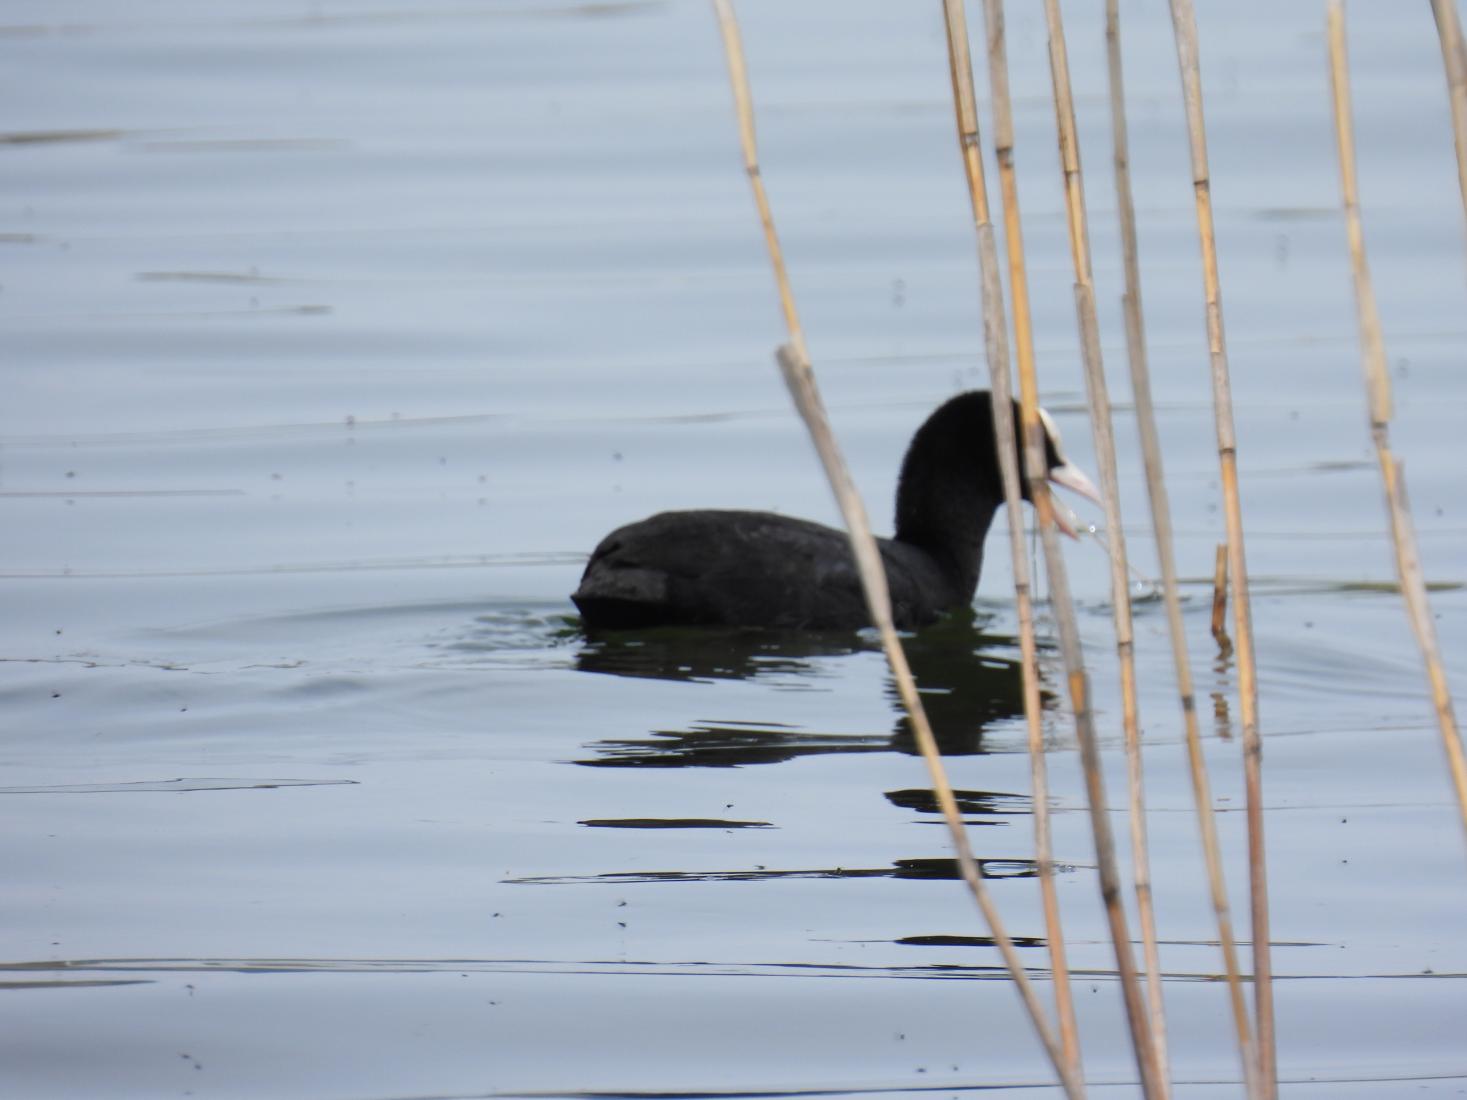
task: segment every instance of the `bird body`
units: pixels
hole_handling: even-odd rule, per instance
[[[821,524],[767,512],[694,510],[661,513],[613,531],[595,548],[573,598],[587,627],[638,628],[659,625],[724,625],[816,630],[851,630],[871,624],[847,534]],[[972,602],[981,569],[984,538],[1003,497],[989,394],[976,391],[959,395],[938,408],[917,431],[904,458],[897,495],[895,537],[877,540],[887,575],[895,624],[901,629],[926,625],[945,612]],[[1063,461],[1053,424],[1046,423],[1050,474],[1094,495],[1087,478]]]
[[[744,625],[796,629],[852,629],[869,623],[864,594],[846,533],[808,520],[752,511],[697,510],[661,513],[611,532],[596,548],[574,599],[588,625],[629,628],[657,625]],[[929,622],[943,609],[961,600],[962,594],[930,556],[913,547],[887,539],[878,539],[891,593],[895,622],[906,627]]]

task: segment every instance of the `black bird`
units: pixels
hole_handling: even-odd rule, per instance
[[[715,625],[849,631],[871,625],[846,533],[813,522],[765,512],[719,510],[663,512],[611,532],[594,550],[573,597],[587,627],[637,628],[661,625]],[[916,432],[903,461],[897,491],[895,537],[878,541],[890,589],[895,624],[901,629],[926,625],[945,612],[971,604],[981,571],[984,538],[1004,498],[989,392],[973,391],[957,395],[938,408]],[[1043,413],[1049,480],[1100,501],[1088,477],[1064,459],[1056,427]]]

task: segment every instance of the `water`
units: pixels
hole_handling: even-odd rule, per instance
[[[0,275],[6,399],[0,412],[4,931],[0,1078],[13,1096],[350,1096],[827,1091],[1052,1095],[1050,1077],[983,926],[960,889],[878,649],[863,638],[664,634],[587,640],[567,598],[588,548],[615,524],[679,505],[769,508],[830,521],[836,513],[770,359],[782,334],[738,156],[717,34],[703,4],[94,3],[14,2],[0,28]],[[1261,675],[1284,1096],[1458,1095],[1464,1087],[1463,853],[1418,659],[1397,596],[1364,414],[1317,9],[1236,5],[1203,13],[1204,65]],[[983,378],[977,281],[935,4],[742,5],[767,177],[828,406],[874,517],[884,519],[904,441],[931,406]],[[1351,21],[1366,223],[1396,385],[1397,426],[1449,675],[1461,685],[1467,637],[1461,473],[1463,233],[1435,35],[1427,15],[1358,4]],[[1149,335],[1193,650],[1235,907],[1245,898],[1234,671],[1207,634],[1213,549],[1221,531],[1192,206],[1165,5],[1128,5],[1125,43]],[[912,638],[912,656],[998,903],[1046,995],[1007,558],[996,530],[975,615]],[[1137,606],[1152,838],[1174,1070],[1186,1096],[1238,1096],[1159,604]],[[1044,392],[1077,462],[1090,467],[1042,31],[1030,5],[1010,12],[1020,167]],[[1095,1094],[1135,1094],[1067,719],[1048,715],[1060,888]],[[1069,15],[1108,369],[1118,403],[1126,534],[1139,571],[1155,575],[1125,382],[1100,30],[1091,11]],[[1114,795],[1123,778],[1104,554],[1084,543],[1069,552]]]

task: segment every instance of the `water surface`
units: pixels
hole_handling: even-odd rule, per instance
[[[962,892],[879,650],[861,636],[583,634],[568,598],[587,550],[611,527],[667,507],[761,507],[831,521],[836,511],[771,363],[780,322],[740,163],[716,32],[702,3],[94,3],[21,2],[0,26],[0,320],[7,348],[0,425],[0,690],[5,921],[0,1076],[13,1096],[387,1097],[703,1093],[1057,1094],[985,928]],[[1328,110],[1320,10],[1250,4],[1203,12],[1204,66],[1261,676],[1283,1096],[1457,1095],[1464,1086],[1463,856],[1420,666],[1397,594],[1365,419]],[[931,406],[984,378],[975,257],[952,131],[939,10],[897,3],[777,4],[742,3],[767,178],[828,406],[874,517],[884,524],[903,444]],[[1351,17],[1366,223],[1396,385],[1397,427],[1449,674],[1460,685],[1467,646],[1467,519],[1462,503],[1464,237],[1435,34],[1426,13],[1360,5]],[[1188,169],[1165,6],[1123,5],[1149,338],[1205,729],[1237,908],[1245,874],[1234,671],[1207,634],[1213,550],[1222,530]],[[997,530],[976,610],[911,638],[911,653],[994,895],[1047,995],[1008,567]],[[1186,1097],[1239,1096],[1160,607],[1138,607],[1152,844],[1174,1073]],[[1010,12],[1019,158],[1044,393],[1080,463],[1091,466],[1038,8]],[[1057,858],[1090,1078],[1098,1096],[1136,1092],[1052,649],[1045,648]],[[1100,26],[1073,4],[1070,47],[1081,114],[1107,365],[1118,405],[1126,534],[1140,569],[1155,571],[1125,378]],[[1105,562],[1091,545],[1069,552],[1113,793],[1124,778]]]

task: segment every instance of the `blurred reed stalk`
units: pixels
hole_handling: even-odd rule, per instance
[[[777,358],[796,405],[810,432],[846,522],[871,617],[881,636],[882,644],[955,847],[960,871],[975,899],[1010,972],[1031,1020],[1069,1097],[1083,1097],[1083,1084],[1074,1073],[1046,1022],[1039,1000],[984,884],[903,649],[893,627],[886,578],[863,505],[831,431],[809,359],[758,164],[752,104],[737,24],[729,0],[713,0],[726,52],[737,111],[744,160],[768,246],[791,342],[778,348]]]
[[[1118,0],[1106,0],[1106,41],[1113,144],[1113,160],[1126,289],[1122,297],[1129,364],[1165,605],[1183,717],[1193,793],[1242,1066],[1250,1097],[1256,1095],[1255,1066],[1251,1029],[1238,960],[1206,761],[1201,741],[1193,682],[1179,595],[1170,510],[1150,382],[1143,317],[1136,224],[1129,169],[1129,155],[1119,23]],[[1222,608],[1215,608],[1214,630],[1220,629]],[[1225,550],[1219,547],[1218,568],[1225,570]]]
[[[1103,365],[1095,300],[1081,156],[1064,31],[1058,0],[1045,0],[1051,76],[1071,250],[1075,279],[1074,291],[1091,424],[1104,501],[1110,566],[1113,619],[1122,691],[1122,715],[1128,771],[1129,811],[1133,872],[1147,976],[1146,989],[1153,1074],[1161,1097],[1169,1096],[1170,1088],[1166,1052],[1164,1007],[1148,851],[1128,563],[1120,506],[1112,411]]]
[[[1448,764],[1464,825],[1467,829],[1467,762],[1435,635],[1407,500],[1403,466],[1392,454],[1388,435],[1392,404],[1383,338],[1365,249],[1359,204],[1343,6],[1340,0],[1330,0],[1327,17],[1330,75],[1346,224],[1357,302],[1357,311],[1371,431],[1382,474],[1401,588],[1412,627],[1424,658]]]
[[[1440,40],[1447,80],[1458,168],[1459,182],[1465,213],[1467,213],[1467,47],[1464,42],[1454,0],[1431,0]]]
[[[1010,356],[998,257],[988,201],[973,80],[964,0],[944,0],[946,35],[958,140],[970,196],[980,261],[984,334],[994,420],[1006,503],[1023,668],[1024,700],[1030,758],[1036,852],[1058,1021],[1064,1053],[1076,1077],[1083,1079],[1078,1031],[1053,867],[1048,785],[1029,562],[1025,541],[1010,374]]]
[[[1001,0],[984,0],[994,116],[995,150],[1000,172],[1020,386],[1028,483],[1044,550],[1051,599],[1064,660],[1086,787],[1101,890],[1144,1095],[1150,1100],[1165,1096],[1165,1082],[1159,1068],[1149,1022],[1139,986],[1124,909],[1100,755],[1077,626],[1045,472],[1041,426],[1039,420],[1032,330],[1013,155],[1014,140]]]
[[[1255,658],[1237,466],[1237,449],[1222,311],[1204,121],[1196,20],[1192,0],[1170,0],[1188,129],[1195,202],[1202,256],[1207,328],[1233,602],[1236,662],[1239,688],[1246,801],[1259,1097],[1271,1100],[1277,1095],[1276,1045],[1261,768],[1262,747],[1259,724]]]

